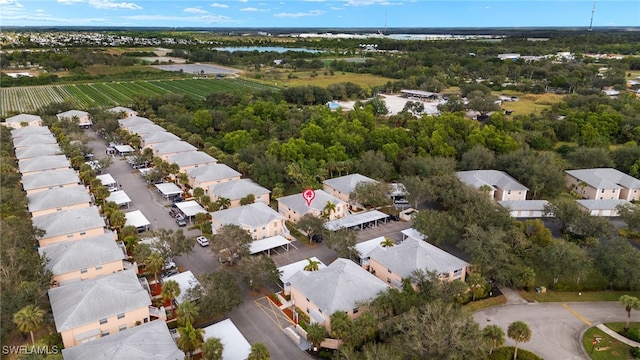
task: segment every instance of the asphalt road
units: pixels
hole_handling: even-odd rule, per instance
[[[545,359],[562,360],[589,358],[583,349],[581,342],[583,332],[593,324],[600,323],[626,321],[627,317],[624,307],[616,302],[596,302],[594,303],[536,303],[505,305],[483,310],[473,314],[474,319],[483,327],[492,324],[500,326],[506,332],[510,323],[518,320],[526,322],[532,331],[532,336],[530,341],[519,346],[533,352]],[[640,315],[636,312],[632,316],[631,321],[640,321]],[[514,342],[507,337],[507,345],[513,346]]]

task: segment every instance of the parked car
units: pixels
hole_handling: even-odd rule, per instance
[[[164,279],[171,276],[178,274],[179,272],[178,270],[174,268],[174,269],[167,270],[162,273],[161,278],[162,279]]]
[[[170,259],[166,261],[165,260],[165,264],[163,270],[167,270],[174,269],[176,268],[176,264]]]
[[[210,245],[210,244],[207,238],[203,236],[198,236],[196,239],[197,242],[200,246],[205,247]]]
[[[323,235],[321,234],[313,234],[311,238],[312,241],[318,243],[319,243],[323,242]]]
[[[394,202],[396,204],[409,204],[409,201],[405,199],[395,199]]]
[[[393,221],[400,221],[400,217],[397,215],[390,215],[389,218]]]
[[[178,225],[178,226],[183,227],[187,225],[187,223],[185,219],[181,215],[177,215],[179,216],[176,216],[175,220]]]

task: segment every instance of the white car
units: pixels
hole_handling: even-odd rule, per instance
[[[167,260],[165,263],[163,270],[168,270],[176,268],[176,264],[171,260]]]
[[[197,243],[201,246],[204,247],[209,246],[210,243],[209,242],[207,238],[203,236],[198,236],[196,239]]]

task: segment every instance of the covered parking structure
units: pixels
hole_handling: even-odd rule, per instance
[[[119,190],[119,191],[112,192],[108,198],[105,200],[108,202],[112,202],[116,203],[119,207],[126,205],[128,209],[130,206],[131,200],[129,196],[123,190]]]
[[[201,205],[194,200],[189,200],[191,201],[180,202],[173,204],[182,214],[185,218],[189,219],[190,223],[191,223],[196,214],[201,213],[208,213]]]
[[[131,154],[135,152],[135,149],[133,148],[129,145],[116,145],[112,148],[119,154],[117,155],[123,156]]]
[[[381,221],[386,224],[389,215],[377,210],[371,210],[371,211],[350,215],[344,217],[339,219],[327,222],[323,225],[327,230],[336,231],[342,228],[362,230],[367,224],[371,224],[375,227]]]
[[[270,256],[272,249],[277,255],[278,253],[274,249],[281,247],[289,251],[289,245],[293,246],[289,240],[284,237],[280,235],[276,235],[268,238],[258,240],[254,240],[250,245],[250,254],[255,254],[260,253],[266,251],[268,256]]]
[[[168,200],[171,198],[176,197],[182,194],[182,189],[175,184],[170,182],[168,183],[163,183],[157,184],[155,185],[162,195],[164,197]]]
[[[126,221],[125,226],[134,226],[139,232],[148,231],[149,229],[150,223],[140,210],[136,210],[131,212],[125,213]]]

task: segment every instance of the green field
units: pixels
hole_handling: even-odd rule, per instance
[[[76,109],[105,108],[121,105],[125,106],[132,104],[132,97],[139,94],[153,96],[171,93],[177,93],[190,95],[194,97],[204,99],[208,94],[216,92],[231,92],[253,90],[277,89],[275,87],[245,80],[237,79],[177,79],[175,80],[158,80],[119,82],[91,83],[0,88],[0,116],[4,116],[14,113],[31,113],[43,106],[53,103],[70,102]]]

